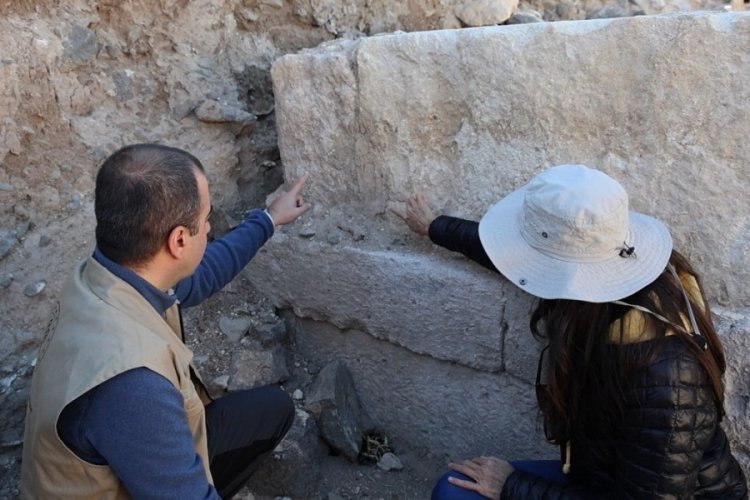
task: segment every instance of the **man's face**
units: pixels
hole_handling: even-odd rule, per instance
[[[207,238],[211,228],[209,221],[211,210],[211,202],[208,183],[206,177],[202,172],[195,170],[201,206],[200,215],[198,221],[198,231],[193,235],[188,237],[189,241],[188,258],[185,265],[189,266],[188,275],[193,273],[203,258],[207,244]]]

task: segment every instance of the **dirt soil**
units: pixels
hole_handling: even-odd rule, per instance
[[[352,464],[340,457],[327,457],[321,465],[322,479],[316,491],[316,498],[333,500],[332,493],[344,499],[372,498],[377,499],[428,499],[434,484],[446,463],[430,456],[420,456],[420,453],[405,451],[397,455],[408,464],[403,471],[382,471],[376,465],[362,466]],[[437,474],[433,473],[436,467],[441,471]]]

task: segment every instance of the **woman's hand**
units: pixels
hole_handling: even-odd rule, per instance
[[[463,480],[453,477],[448,478],[450,483],[462,488],[474,491],[486,497],[493,499],[499,499],[506,480],[514,470],[508,461],[493,457],[480,457],[456,463],[452,463],[448,466],[454,470],[472,478],[475,482]]]
[[[419,193],[410,197],[407,201],[405,211],[392,209],[392,212],[405,221],[408,227],[416,233],[424,236],[428,235],[430,223],[436,218],[427,203],[423,194]]]

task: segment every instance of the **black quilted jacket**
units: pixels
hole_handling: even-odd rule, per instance
[[[635,379],[627,397],[625,423],[617,432],[617,443],[608,443],[589,432],[574,433],[570,441],[570,485],[561,486],[520,471],[514,472],[505,483],[500,499],[571,499],[596,498],[645,500],[650,499],[748,499],[747,488],[742,471],[733,457],[725,434],[719,425],[719,417],[711,385],[707,375],[687,345],[675,336],[652,341],[663,343],[658,358]],[[488,268],[494,269],[479,241],[476,222],[441,215],[430,225],[430,237],[432,241],[451,250],[460,252]]]

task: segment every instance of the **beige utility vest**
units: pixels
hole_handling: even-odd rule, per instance
[[[202,459],[208,480],[212,482],[208,459],[204,405],[209,399],[191,364],[193,353],[181,340],[181,329],[176,305],[169,309],[164,318],[131,286],[111,273],[90,257],[80,264],[61,292],[61,298],[41,344],[32,383],[26,415],[21,482],[21,497],[25,499],[114,499],[129,498],[128,492],[109,467],[89,463],[77,457],[59,438],[56,428],[59,415],[65,406],[94,387],[119,374],[134,368],[145,367],[165,377],[181,392],[196,451]]]

